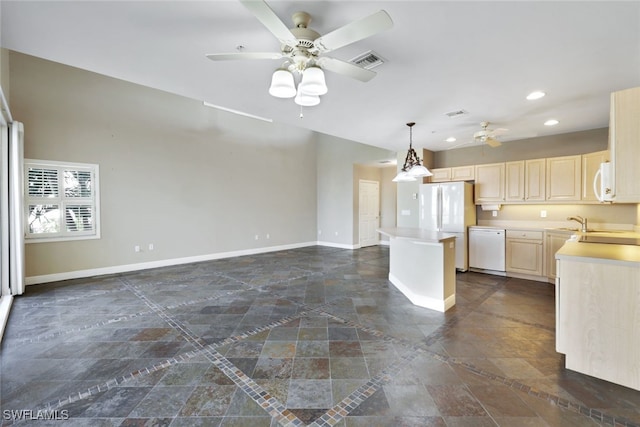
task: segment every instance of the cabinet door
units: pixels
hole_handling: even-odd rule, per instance
[[[546,159],[546,200],[551,201],[579,201],[581,198],[581,155],[569,156],[550,158]]]
[[[611,113],[609,133],[609,149],[611,153],[614,181],[614,194],[616,202],[623,202],[640,203],[640,197],[640,170],[638,166],[640,162],[640,109],[640,87],[613,93],[611,97]]]
[[[480,204],[486,202],[502,202],[505,198],[505,163],[497,163],[493,164],[475,165],[475,203]]]
[[[430,181],[435,183],[438,182],[447,182],[451,180],[451,168],[437,168],[435,169],[431,169],[432,174],[434,174],[430,177]]]
[[[554,279],[557,277],[556,270],[557,265],[555,257],[556,252],[559,250],[570,237],[571,234],[555,232],[546,232],[546,242],[545,246],[546,256],[545,254],[546,276],[550,279]]]
[[[451,181],[470,181],[474,180],[475,176],[475,168],[473,165],[469,166],[451,167]]]
[[[543,246],[541,241],[534,241],[520,240],[507,238],[506,243],[506,271],[527,274],[531,275],[542,276],[543,268]]]
[[[546,166],[546,159],[534,159],[525,161],[525,201],[542,201],[546,200],[546,176],[545,172]]]
[[[582,155],[582,192],[581,197],[583,201],[598,201],[593,190],[593,183],[595,175],[599,168],[601,163],[609,160],[609,152],[607,150],[603,151],[595,152]]]
[[[505,201],[519,201],[521,202],[525,200],[525,161],[514,161],[505,163]]]

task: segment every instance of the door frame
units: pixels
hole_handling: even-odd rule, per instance
[[[362,192],[363,184],[367,185],[371,184],[375,184],[378,190],[377,193],[377,209],[376,213],[377,227],[381,226],[380,225],[380,209],[381,205],[380,186],[380,182],[373,180],[359,179],[358,192],[358,247],[373,246],[379,244],[379,236],[376,240],[376,243],[362,246],[362,222],[360,213],[362,210],[361,204],[361,200],[360,196]]]

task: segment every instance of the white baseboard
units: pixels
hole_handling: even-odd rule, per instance
[[[344,249],[357,249],[361,248],[359,244],[355,245],[345,244],[330,242],[321,241],[317,241],[316,244],[320,246],[332,247]]]
[[[35,276],[25,277],[25,285],[31,285],[73,279],[128,272],[156,268],[199,262],[242,256],[258,254],[305,247],[320,245],[320,242],[304,242],[302,243],[267,247],[225,252],[196,256],[155,261],[98,268]]]
[[[415,305],[441,312],[444,312],[455,305],[455,293],[443,300],[441,300],[417,294],[412,291],[406,286],[396,277],[389,272],[389,281],[399,290]]]
[[[8,320],[10,309],[12,303],[13,297],[12,295],[8,295],[0,297],[0,343]]]

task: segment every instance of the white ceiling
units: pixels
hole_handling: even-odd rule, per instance
[[[263,117],[395,151],[406,150],[409,137],[406,122],[417,122],[413,130],[414,147],[440,151],[470,140],[482,120],[510,130],[501,141],[608,127],[610,92],[640,85],[640,1],[530,1],[469,1],[267,1],[288,27],[293,13],[302,9],[313,15],[310,27],[323,34],[384,8],[394,21],[394,28],[327,54],[345,61],[371,49],[388,61],[375,69],[377,76],[367,83],[326,72],[328,91],[319,106],[301,109],[290,99],[273,98],[267,93],[272,72],[282,63],[278,60],[212,62],[204,56],[208,53],[233,52],[241,44],[246,52],[279,52],[279,42],[239,1],[1,1],[1,45],[6,48]],[[544,90],[548,95],[539,101],[526,101],[525,96],[532,90]],[[463,109],[469,114],[451,119],[444,113]],[[542,125],[549,117],[561,121],[555,128]],[[454,144],[443,141],[449,135],[458,138]]]

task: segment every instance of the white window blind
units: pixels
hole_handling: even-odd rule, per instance
[[[25,206],[26,219],[25,226],[25,236],[28,242],[96,238],[100,238],[99,229],[98,165],[35,160],[25,160],[25,179],[26,183]]]

